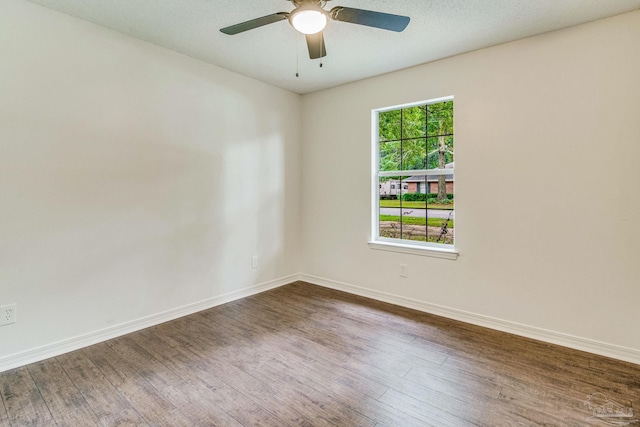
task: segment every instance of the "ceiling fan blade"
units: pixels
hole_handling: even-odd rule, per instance
[[[273,23],[288,19],[288,12],[280,12],[278,13],[272,14],[227,27],[220,29],[221,32],[229,35],[233,35],[256,28]]]
[[[334,7],[330,12],[331,18],[335,20],[345,22],[357,24],[398,32],[403,31],[409,23],[410,19],[409,17],[373,11],[344,7]]]
[[[315,59],[320,58],[326,56],[326,51],[324,41],[323,32],[321,31],[314,34],[307,34],[306,39],[309,52],[310,59]]]

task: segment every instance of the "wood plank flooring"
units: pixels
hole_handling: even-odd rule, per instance
[[[0,426],[348,426],[563,426],[608,425],[602,417],[590,418],[594,411],[583,403],[594,393],[603,393],[609,400],[636,411],[635,417],[621,420],[640,426],[640,392],[640,366],[551,345],[303,283],[299,282],[41,362],[0,373]]]

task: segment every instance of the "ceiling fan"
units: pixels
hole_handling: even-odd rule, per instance
[[[338,6],[333,8],[329,11],[323,10],[326,3],[332,0],[289,0],[296,8],[290,12],[280,12],[258,18],[223,28],[219,31],[225,34],[232,35],[284,20],[289,20],[290,24],[298,31],[305,34],[310,58],[315,59],[326,56],[326,52],[322,30],[326,27],[328,18],[338,21],[356,24],[393,31],[400,32],[405,29],[410,21],[410,17],[372,11]]]

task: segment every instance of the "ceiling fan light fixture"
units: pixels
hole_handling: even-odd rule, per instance
[[[327,23],[327,15],[321,11],[310,9],[295,10],[291,15],[291,25],[298,31],[304,34],[314,34],[323,30]]]

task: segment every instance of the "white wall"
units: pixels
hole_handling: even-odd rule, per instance
[[[298,271],[300,131],[300,96],[20,0],[3,0],[0,18],[0,304],[18,303],[18,323],[0,328],[0,362],[4,357],[140,319],[284,277]],[[259,255],[259,269],[250,268],[250,256]]]
[[[630,349],[640,355],[640,334],[636,333],[640,314],[640,145],[640,11],[486,49],[305,96],[303,100],[303,265],[302,271],[323,281],[332,281],[537,328]],[[440,97],[455,95],[456,169],[456,244],[461,256],[455,261],[373,250],[366,245],[370,235],[370,115],[372,109]],[[409,278],[399,279],[399,263],[409,264]]]

